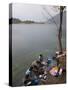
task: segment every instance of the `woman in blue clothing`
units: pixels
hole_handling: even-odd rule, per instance
[[[40,84],[39,83],[39,80],[36,75],[35,75],[33,71],[33,67],[31,66],[26,72],[24,83],[25,86],[36,85]]]

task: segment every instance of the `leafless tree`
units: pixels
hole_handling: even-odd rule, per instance
[[[62,34],[62,28],[63,16],[63,11],[65,7],[66,6],[60,6],[60,24],[58,34],[59,48],[59,51],[61,55],[63,51],[62,48],[62,40],[61,42]]]
[[[65,6],[54,6],[52,7],[56,10],[54,11],[59,10],[60,12],[60,23],[59,28],[58,28],[56,23],[53,17],[45,8],[44,6],[43,9],[43,10],[47,12],[49,16],[53,19],[53,21],[55,24],[58,30],[58,42],[59,46],[58,44],[60,54],[62,54],[63,50],[62,49],[62,40],[61,42],[62,36],[62,27],[63,17],[63,13]]]

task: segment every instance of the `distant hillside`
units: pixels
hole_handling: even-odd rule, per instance
[[[46,22],[36,22],[31,20],[27,20],[23,21],[19,19],[15,18],[10,18],[9,20],[9,24],[20,24],[18,23],[27,24],[33,24],[31,23],[35,24],[33,23],[38,24],[44,24]]]
[[[16,23],[22,23],[22,21],[16,18],[10,18],[9,20],[9,24]]]
[[[23,21],[16,18],[10,18],[9,20],[9,24],[14,24],[25,23],[25,24],[36,23],[34,21],[28,20]]]
[[[27,21],[22,21],[22,23],[28,24],[32,23],[34,23],[36,22],[29,20],[25,20]]]

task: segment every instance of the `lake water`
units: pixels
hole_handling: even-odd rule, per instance
[[[58,36],[57,38],[58,31],[55,25],[53,24],[13,24],[12,27],[12,66],[13,84],[14,86],[21,85],[22,85],[22,79],[24,78],[25,72],[29,67],[31,65],[32,61],[38,59],[39,54],[42,53],[44,57],[47,57],[49,54],[49,56],[54,55],[55,51],[59,50],[58,49]],[[62,41],[64,50],[66,45],[66,43],[65,45],[66,41],[65,28],[63,25],[63,34]]]

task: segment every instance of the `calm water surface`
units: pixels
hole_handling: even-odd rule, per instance
[[[13,24],[12,27],[12,56],[13,60],[12,62],[13,66],[12,71],[13,69],[13,82],[14,86],[21,85],[22,85],[22,79],[24,78],[25,72],[27,69],[31,64],[33,60],[38,59],[38,56],[41,52],[44,56],[44,57],[48,56],[49,54],[49,56],[54,54],[57,49],[58,51],[58,41],[57,36],[58,30],[57,30],[55,25],[53,24]],[[66,40],[65,33],[65,29],[63,25],[63,34],[62,41],[64,50],[65,48],[65,44],[66,46],[65,41],[66,43],[65,38]]]

